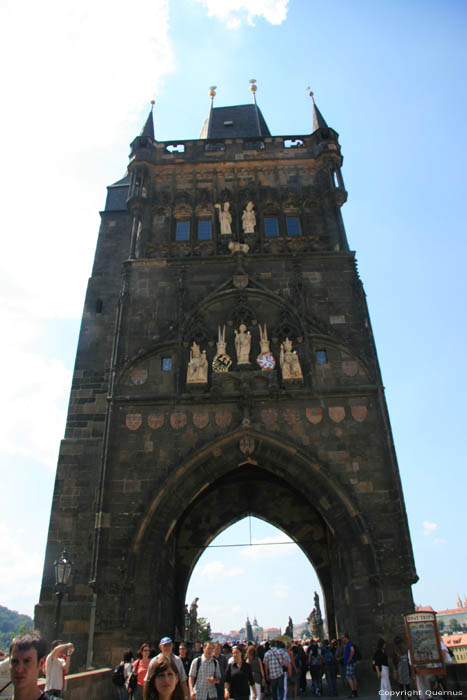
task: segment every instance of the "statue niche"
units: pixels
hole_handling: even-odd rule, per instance
[[[187,384],[195,385],[206,384],[208,380],[208,364],[206,354],[206,350],[201,351],[199,345],[193,341],[190,352],[190,358],[187,369]]]
[[[303,377],[299,359],[296,351],[292,350],[292,341],[287,337],[281,345],[280,354],[280,363],[283,381],[303,381]]]

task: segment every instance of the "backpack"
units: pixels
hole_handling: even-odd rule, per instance
[[[332,651],[329,647],[325,647],[323,651],[323,656],[324,664],[331,665],[334,663],[334,655]]]
[[[117,686],[123,686],[125,682],[124,671],[124,667],[122,663],[114,668],[112,674],[111,679],[113,684]]]
[[[196,684],[196,683],[198,676],[202,659],[201,655],[200,657],[197,658],[196,672],[195,677],[193,683],[193,688]],[[214,662],[215,666],[215,672],[216,672],[219,666],[218,661],[214,656],[211,656],[211,658]]]
[[[355,661],[359,661],[363,658],[362,657],[359,647],[355,644],[353,642],[354,651],[353,660]]]

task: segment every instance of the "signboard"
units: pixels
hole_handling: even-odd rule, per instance
[[[445,669],[435,612],[420,612],[406,615],[405,620],[406,630],[409,644],[411,663],[416,673],[434,673],[434,667],[437,674],[445,674]]]

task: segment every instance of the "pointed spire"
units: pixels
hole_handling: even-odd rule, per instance
[[[154,100],[151,100],[151,109],[144,126],[141,132],[140,136],[149,138],[154,141],[155,139],[154,133],[153,110],[155,102]]]
[[[251,79],[249,80],[250,84],[250,91],[252,92],[253,96],[254,107],[255,107],[256,120],[258,131],[258,135],[261,137],[262,134],[261,129],[259,114],[258,108],[256,100],[256,94],[257,88],[256,83],[256,79]]]
[[[328,128],[328,126],[317,106],[314,100],[314,93],[312,92],[310,86],[307,89],[312,100],[313,106],[313,132],[321,128]]]

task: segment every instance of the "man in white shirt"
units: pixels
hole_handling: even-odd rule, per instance
[[[150,663],[147,670],[145,681],[148,679],[151,668],[157,660],[163,657],[172,662],[176,665],[184,698],[187,699],[188,697],[187,678],[183,663],[179,656],[176,656],[173,652],[173,642],[171,638],[167,637],[164,637],[160,640],[159,647],[161,653],[153,658]]]
[[[56,640],[52,642],[51,651],[47,657],[45,666],[46,676],[46,680],[45,691],[60,698],[63,698],[64,686],[64,677],[69,671],[71,656],[74,651],[74,647],[72,643],[64,643],[60,640]]]

